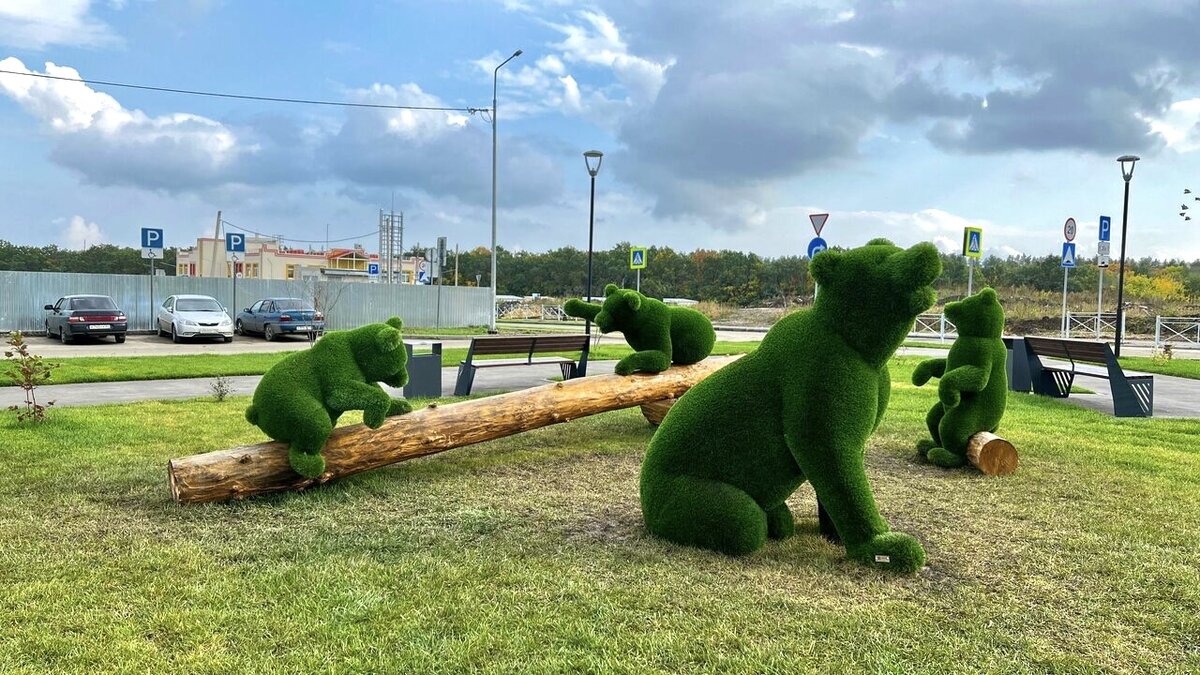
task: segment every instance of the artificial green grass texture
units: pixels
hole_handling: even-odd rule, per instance
[[[931,438],[922,440],[919,445],[931,462],[947,468],[965,465],[968,439],[980,431],[995,432],[1002,420],[1007,399],[1008,385],[1006,369],[1007,349],[1001,337],[1004,329],[1004,311],[993,288],[984,288],[978,293],[946,305],[945,312],[958,329],[958,335],[946,357],[922,361],[914,373],[912,383],[922,387],[931,377],[938,378],[937,397],[927,415],[926,422]]]
[[[823,533],[845,544],[847,556],[864,564],[910,573],[921,567],[926,553],[912,535],[892,530],[881,515],[862,467],[863,447],[887,408],[891,385],[887,363],[912,327],[914,318],[934,303],[933,282],[942,272],[936,247],[925,242],[904,250],[885,240],[872,240],[867,245],[844,252],[827,251],[814,256],[810,270],[822,289],[812,308],[788,315],[773,326],[755,352],[728,365],[693,386],[669,411],[651,442],[641,474],[640,491],[643,514],[649,531],[670,541],[741,556],[760,549],[767,540],[787,537],[795,525],[785,500],[805,481],[814,488],[821,509]]]
[[[711,353],[715,340],[715,331],[708,317],[691,308],[671,306],[630,289],[621,289],[613,283],[605,286],[605,298],[602,304],[589,303],[576,299],[569,299],[563,307],[568,315],[594,321],[602,333],[621,332],[634,352],[620,358],[613,371],[621,376],[637,372],[656,373],[664,371],[672,365],[689,365],[703,360]]]
[[[57,359],[47,362],[59,364],[47,384],[107,382],[251,375],[261,375],[292,352],[275,352],[220,355],[210,354],[171,356],[111,357],[77,357]],[[589,350],[589,360],[616,360],[632,353],[632,349],[623,345],[602,345]],[[747,353],[757,347],[758,342],[722,341],[714,345],[711,355],[725,355]],[[455,367],[466,358],[467,348],[445,348],[442,353],[442,366]],[[561,356],[578,357],[578,352],[563,352]],[[0,380],[0,386],[14,386],[9,380]],[[490,358],[513,358],[503,355]]]
[[[350,410],[363,410],[363,422],[372,429],[380,428],[386,417],[411,412],[411,403],[401,398],[392,398],[378,383],[382,382],[394,388],[403,387],[408,381],[406,352],[400,330],[403,326],[400,317],[392,317],[385,323],[370,324],[350,330],[330,332],[308,349],[292,353],[268,370],[253,393],[253,403],[245,412],[246,420],[276,440],[289,444],[289,458],[292,469],[306,478],[315,478],[324,472],[325,464],[321,452],[339,417]]]
[[[1022,452],[1019,472],[1002,480],[929,466],[912,452],[912,435],[922,427],[929,394],[907,384],[916,358],[891,363],[895,385],[888,414],[868,446],[867,469],[886,516],[898,527],[917,534],[929,550],[928,569],[910,578],[863,569],[815,534],[812,491],[803,487],[790,501],[801,533],[741,559],[667,544],[644,533],[636,497],[639,463],[652,431],[635,409],[591,417],[358,475],[309,491],[225,505],[179,506],[170,501],[163,466],[172,457],[265,440],[239,418],[247,399],[56,409],[45,425],[16,427],[9,417],[0,422],[0,672],[465,672],[829,672],[980,673],[1195,672],[1200,666],[1195,638],[1200,632],[1200,501],[1199,421],[1119,419],[1030,395],[1012,395],[1004,433]]]

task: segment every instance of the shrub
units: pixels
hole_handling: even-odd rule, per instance
[[[36,396],[36,388],[51,378],[52,370],[58,365],[46,363],[41,356],[30,353],[21,332],[13,331],[7,341],[8,348],[4,353],[8,367],[4,374],[26,393],[24,405],[9,405],[8,410],[15,412],[19,423],[28,420],[36,422],[44,421],[47,415],[46,411],[54,402],[38,403]]]

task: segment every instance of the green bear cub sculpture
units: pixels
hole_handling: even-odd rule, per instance
[[[923,567],[925,551],[913,536],[891,531],[878,511],[864,468],[865,443],[886,411],[891,385],[887,362],[911,330],[915,317],[934,303],[933,281],[942,273],[938,250],[926,243],[904,250],[885,240],[872,240],[868,245],[844,252],[826,251],[814,256],[810,270],[821,289],[812,308],[794,313],[775,323],[756,350],[702,380],[679,399],[652,438],[642,468],[640,488],[644,520],[650,533],[674,542],[741,556],[759,549],[768,540],[792,536],[796,525],[785,500],[806,480],[811,483],[817,496],[822,534],[842,542],[850,559],[906,573]]]
[[[363,422],[370,428],[379,428],[386,417],[411,412],[411,405],[403,399],[390,397],[377,383],[382,382],[392,387],[403,387],[408,381],[405,351],[400,330],[401,318],[392,317],[386,323],[372,324],[350,330],[327,333],[309,349],[291,354],[268,370],[256,388],[251,406],[246,410],[246,419],[276,441],[288,443],[290,464],[297,474],[314,479],[324,472],[325,464],[321,452],[339,417],[348,410],[363,410]]]
[[[938,400],[929,411],[926,420],[932,439],[918,443],[918,447],[932,463],[945,467],[958,467],[966,463],[967,444],[971,436],[981,431],[995,432],[1005,412],[1008,386],[1006,369],[1007,349],[1001,338],[1004,326],[1004,313],[994,289],[985,288],[978,293],[957,302],[948,303],[945,308],[946,317],[955,325],[958,335],[946,358],[925,360],[918,365],[912,376],[913,385],[922,386],[931,378],[939,378]]]
[[[613,283],[605,287],[605,299],[602,305],[571,299],[565,303],[564,310],[568,315],[594,321],[603,333],[620,331],[635,352],[621,359],[615,366],[615,373],[622,375],[628,375],[638,371],[650,373],[662,372],[672,365],[687,365],[702,361],[711,353],[715,340],[715,332],[709,319],[698,311],[682,307],[669,306],[658,300],[650,298],[634,290],[620,289]]]

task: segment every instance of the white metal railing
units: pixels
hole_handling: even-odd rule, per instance
[[[1200,317],[1172,317],[1156,316],[1154,347],[1158,348],[1168,343],[1175,347],[1196,348],[1200,347]]]
[[[1065,337],[1070,338],[1073,332],[1084,334],[1100,339],[1104,335],[1112,335],[1115,339],[1116,327],[1116,313],[1086,313],[1068,312]],[[1122,334],[1124,334],[1127,314],[1122,316]]]
[[[938,337],[943,343],[948,338],[956,337],[955,326],[943,314],[921,314],[916,317],[913,329],[910,333],[910,337]]]

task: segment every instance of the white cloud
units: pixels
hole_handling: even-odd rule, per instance
[[[617,79],[630,93],[636,103],[652,102],[665,82],[667,72],[675,63],[674,58],[660,62],[632,54],[615,23],[605,14],[594,11],[580,11],[577,16],[583,21],[578,24],[550,24],[550,26],[565,36],[562,41],[551,46],[559,51],[566,62],[605,67],[611,69]]]
[[[42,49],[51,45],[84,46],[100,46],[117,44],[121,41],[106,24],[90,16],[91,0],[5,0],[0,6],[0,44],[27,49]],[[110,2],[113,9],[120,9],[124,2]]]
[[[1161,135],[1164,139],[1168,147],[1183,153],[1200,150],[1200,98],[1192,98],[1172,103],[1165,113],[1160,118],[1145,118],[1149,123],[1152,131]]]
[[[75,215],[70,220],[64,229],[60,239],[64,248],[71,249],[84,249],[108,242],[107,236],[96,222],[88,222],[83,216]]]
[[[266,151],[278,147],[293,152],[291,138],[272,142],[265,137],[282,135],[281,128],[288,125],[272,121],[258,139],[242,138],[229,126],[199,115],[182,112],[151,116],[140,110],[126,108],[112,96],[95,90],[83,82],[40,78],[23,75],[0,75],[0,93],[7,95],[41,123],[55,142],[50,158],[79,172],[89,181],[99,185],[133,185],[152,189],[187,190],[246,180],[269,182],[260,176],[277,176],[279,168],[263,166],[264,159],[272,155]],[[47,62],[44,74],[73,79],[81,77],[76,69]],[[33,74],[20,60],[11,57],[0,60],[0,69]],[[245,130],[244,136],[254,136],[251,130]]]

